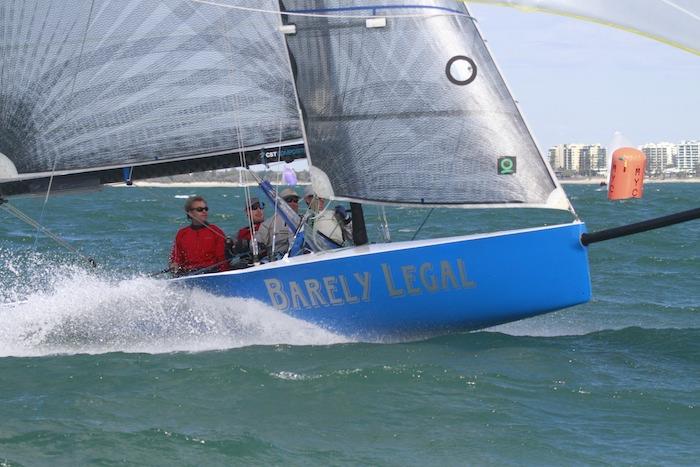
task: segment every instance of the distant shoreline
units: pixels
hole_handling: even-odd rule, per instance
[[[257,183],[241,184],[237,182],[207,182],[203,181],[199,182],[152,182],[145,181],[141,182],[134,182],[133,186],[138,187],[149,187],[153,188],[164,187],[175,188],[198,187],[204,188],[209,187],[234,187],[257,186]],[[562,185],[573,184],[581,184],[598,185],[606,179],[600,178],[591,178],[589,179],[561,179],[559,180]],[[700,178],[687,178],[685,179],[645,179],[644,183],[700,183]],[[114,187],[129,187],[124,183],[109,184]],[[306,185],[306,183],[297,183],[301,186]]]
[[[700,183],[700,178],[682,178],[676,179],[672,178],[666,179],[654,179],[646,178],[644,181],[645,184],[654,183]],[[559,181],[562,185],[569,184],[585,184],[600,185],[601,182],[608,182],[603,178],[592,178],[588,179],[559,179]]]

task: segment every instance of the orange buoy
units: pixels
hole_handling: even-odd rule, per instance
[[[613,154],[609,183],[608,200],[618,200],[632,198],[641,198],[643,194],[643,183],[646,160],[644,153],[637,149],[629,147],[618,148]]]

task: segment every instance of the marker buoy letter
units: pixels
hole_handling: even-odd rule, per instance
[[[634,148],[624,147],[618,149],[613,153],[609,184],[608,197],[609,200],[618,200],[632,198],[641,198],[643,194],[643,183],[646,160],[644,153]]]

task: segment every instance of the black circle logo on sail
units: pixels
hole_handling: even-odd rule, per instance
[[[461,86],[469,84],[474,81],[477,75],[477,67],[475,63],[471,58],[461,55],[452,57],[447,63],[445,71],[448,78],[452,83]]]

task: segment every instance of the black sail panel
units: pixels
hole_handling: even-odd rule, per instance
[[[462,2],[425,1],[402,8],[397,4],[383,7],[366,0],[349,3],[335,0],[284,1],[288,14],[283,14],[284,22],[295,27],[295,32],[286,34],[307,143],[314,183],[321,192],[337,198],[392,203],[479,206],[536,206],[568,208],[568,201],[538,149],[480,35]]]

